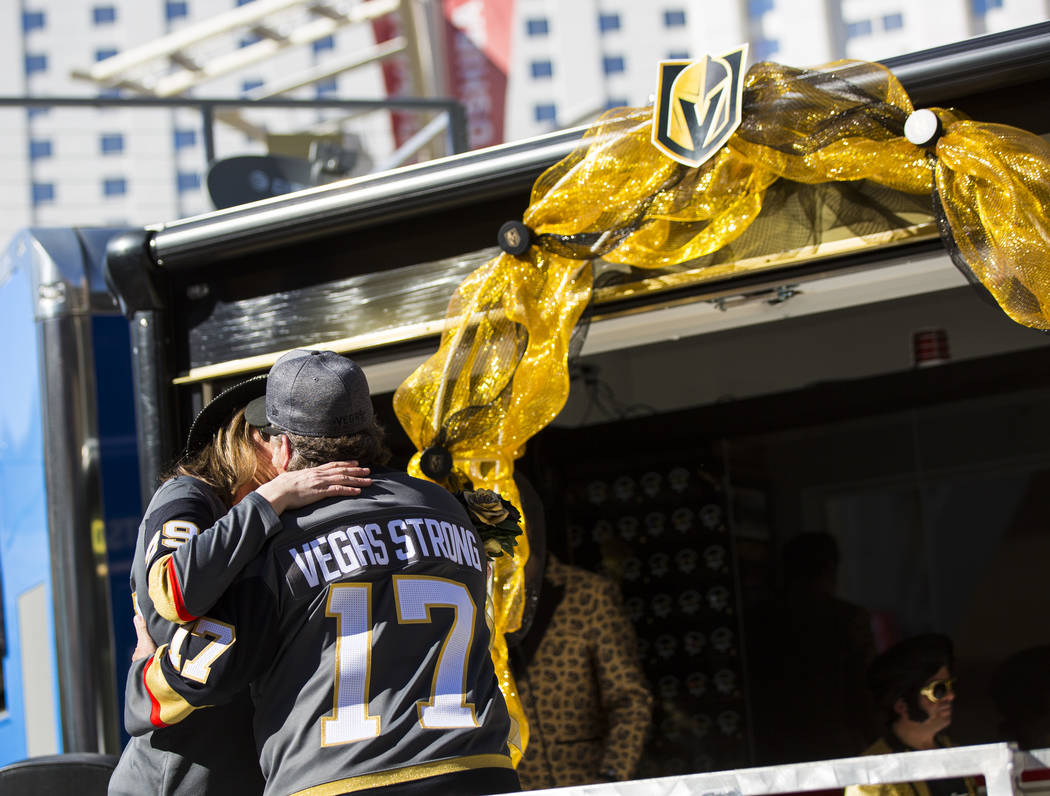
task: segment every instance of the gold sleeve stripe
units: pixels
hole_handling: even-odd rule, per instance
[[[373,774],[369,774],[333,781],[296,792],[290,796],[331,796],[348,793],[368,788],[374,788],[446,774],[482,768],[499,768],[514,769],[509,756],[497,754],[485,754],[438,761],[424,764],[403,767]]]
[[[147,664],[144,670],[144,684],[152,702],[151,721],[154,727],[162,728],[183,720],[196,709],[170,687],[164,677],[161,662],[167,651],[167,645],[162,645]]]
[[[163,618],[174,623],[183,623],[192,621],[197,618],[187,612],[183,601],[181,589],[178,583],[173,564],[172,553],[157,559],[151,567],[148,574],[149,595],[158,614]]]

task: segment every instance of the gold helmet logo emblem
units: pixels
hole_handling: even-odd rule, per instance
[[[652,142],[661,151],[676,161],[694,167],[700,166],[725,144],[741,123],[744,65],[749,45],[744,44],[720,57],[706,56],[697,61],[661,61],[652,137]]]

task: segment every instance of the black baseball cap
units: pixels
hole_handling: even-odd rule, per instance
[[[193,455],[210,443],[216,433],[227,424],[237,411],[251,402],[265,395],[267,380],[266,374],[245,380],[220,393],[201,409],[191,425],[188,435],[184,455]]]
[[[309,437],[334,437],[350,435],[372,425],[374,414],[367,381],[361,368],[351,360],[333,351],[299,349],[287,353],[278,359],[269,372],[264,398],[256,398],[246,408],[246,420],[270,435],[286,432]]]

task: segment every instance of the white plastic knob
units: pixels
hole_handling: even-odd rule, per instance
[[[904,126],[904,133],[907,140],[918,146],[927,146],[935,141],[940,132],[940,121],[933,111],[926,109],[922,109],[913,112],[907,119]]]

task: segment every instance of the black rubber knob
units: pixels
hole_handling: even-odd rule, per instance
[[[514,256],[519,256],[525,253],[532,243],[533,234],[530,228],[520,221],[508,221],[501,226],[498,233],[498,242],[501,249],[505,252]]]
[[[443,447],[437,445],[428,447],[422,451],[420,459],[420,470],[429,478],[436,481],[444,481],[452,471],[453,459],[451,453]]]

